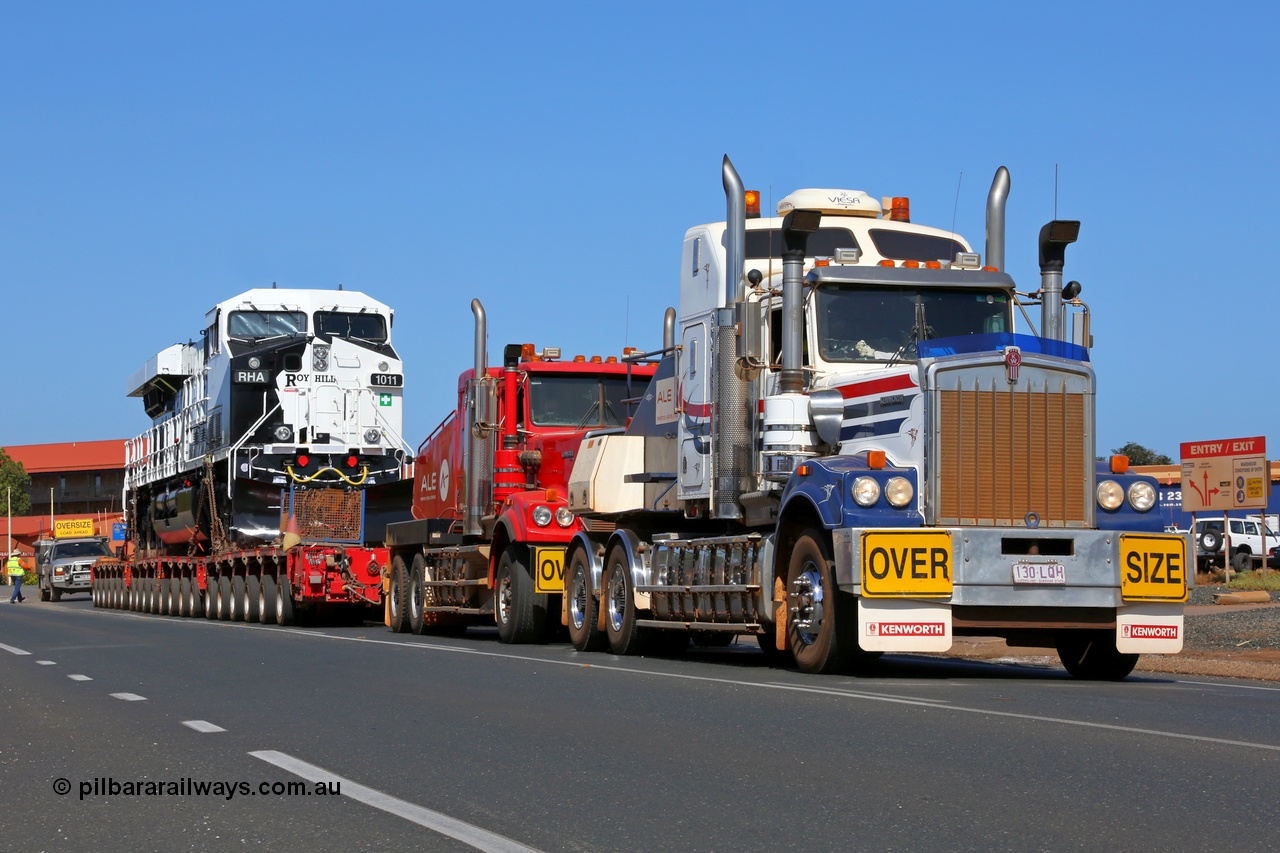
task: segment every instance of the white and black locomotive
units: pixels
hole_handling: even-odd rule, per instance
[[[128,395],[141,398],[153,426],[126,445],[126,502],[136,547],[147,553],[203,553],[228,547],[252,547],[278,541],[291,516],[304,540],[362,543],[396,513],[407,471],[402,428],[403,367],[391,341],[393,311],[384,304],[353,290],[253,289],[216,305],[207,313],[201,343],[176,344],[155,355],[129,380]]]

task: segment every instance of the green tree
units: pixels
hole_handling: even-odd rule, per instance
[[[1129,442],[1121,447],[1111,450],[1112,454],[1127,456],[1131,465],[1171,465],[1175,462],[1168,456],[1155,451],[1135,442]]]
[[[24,516],[30,512],[30,478],[22,464],[10,458],[4,450],[0,447],[0,514],[9,510],[9,500],[11,500],[11,515],[16,516]]]

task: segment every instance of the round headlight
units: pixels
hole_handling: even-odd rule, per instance
[[[375,428],[370,428],[365,431],[364,436],[366,443],[373,444],[379,441],[381,434],[379,430]]]
[[[573,524],[575,516],[567,507],[561,507],[556,510],[555,517],[557,524],[563,528],[568,528]]]
[[[852,487],[852,496],[857,503],[864,507],[869,507],[875,504],[880,496],[880,484],[873,478],[864,476],[856,478]]]
[[[912,501],[914,490],[912,484],[908,479],[901,477],[892,477],[885,485],[885,496],[889,503],[896,508],[904,507]]]
[[[388,362],[384,361],[378,362],[378,368],[379,372],[385,372],[388,370],[389,366]]]
[[[254,356],[249,358],[247,364],[250,369],[257,369],[261,367],[261,361],[258,357]]]
[[[545,527],[551,522],[552,516],[552,512],[550,508],[546,506],[539,506],[534,508],[532,515],[535,524],[540,527]]]
[[[1110,480],[1105,480],[1098,484],[1096,493],[1099,506],[1106,510],[1116,510],[1124,500],[1124,490],[1117,482]]]
[[[1143,481],[1137,481],[1130,485],[1127,492],[1129,503],[1139,512],[1149,511],[1156,503],[1156,492],[1149,482]]]
[[[277,442],[286,442],[290,441],[293,435],[292,427],[282,424],[275,427],[273,431],[273,436]]]

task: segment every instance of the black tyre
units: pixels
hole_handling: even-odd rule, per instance
[[[408,607],[409,625],[412,632],[417,635],[422,634],[424,629],[425,577],[426,572],[424,557],[420,554],[415,554],[409,572],[409,579],[406,603]]]
[[[173,580],[176,602],[176,608],[175,615],[183,617],[191,616],[190,609],[190,579],[185,576]]]
[[[171,597],[172,593],[172,580],[167,577],[159,580],[159,611],[160,615],[171,615],[172,609]]]
[[[527,552],[525,548],[513,545],[504,550],[497,567],[495,577],[495,595],[494,608],[500,642],[509,644],[534,642],[541,638],[546,620],[547,595],[534,593],[534,580],[527,568]]]
[[[246,583],[245,576],[237,574],[231,578],[231,592],[229,614],[229,621],[246,621],[245,607],[246,599]]]
[[[291,584],[287,575],[278,576],[277,583],[276,606],[276,623],[281,626],[292,626],[298,620],[292,596]]]
[[[277,597],[279,593],[277,581],[274,575],[267,573],[261,578],[261,594],[264,608],[261,615],[261,623],[266,624],[277,624]]]
[[[262,619],[263,607],[260,576],[251,573],[245,580],[245,621],[252,623],[259,623]]]
[[[410,630],[407,599],[409,584],[408,571],[402,556],[398,555],[393,558],[389,576],[388,607],[388,620],[390,629],[396,633],[404,633]]]
[[[604,594],[600,605],[605,608],[605,633],[611,653],[619,655],[632,655],[641,653],[644,637],[637,625],[637,614],[634,603],[634,584],[622,545],[615,545],[608,553],[602,580]]]
[[[1246,572],[1252,570],[1253,566],[1253,561],[1251,552],[1246,548],[1243,547],[1236,550],[1232,559],[1232,567],[1235,572]]]
[[[1062,632],[1057,639],[1057,651],[1064,668],[1074,677],[1086,680],[1122,680],[1132,672],[1139,658],[1138,654],[1121,654],[1116,649],[1114,632],[1105,630],[1081,630]]]
[[[787,603],[788,611],[787,634],[788,645],[800,671],[817,674],[841,671],[850,655],[850,646],[856,643],[856,604],[851,595],[840,593],[835,586],[833,564],[825,535],[821,531],[810,529],[800,536],[792,552],[787,575]]]
[[[234,601],[231,577],[223,574],[218,580],[217,617],[220,621],[232,621],[234,609]]]
[[[50,590],[46,588],[42,581],[38,587],[38,597],[40,601],[49,601],[51,598],[51,594]]]
[[[579,651],[600,651],[608,644],[605,632],[598,627],[598,602],[592,591],[590,559],[583,549],[577,548],[572,555],[566,572],[564,593],[567,597],[568,628],[571,644]]]
[[[1199,538],[1200,547],[1202,551],[1210,555],[1215,554],[1222,546],[1222,534],[1216,531],[1209,530],[1202,533]]]

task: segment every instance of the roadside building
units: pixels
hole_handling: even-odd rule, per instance
[[[31,562],[35,542],[51,535],[54,521],[92,520],[95,534],[113,537],[113,548],[123,545],[123,512],[122,501],[125,467],[125,441],[121,439],[50,444],[8,446],[4,448],[9,457],[22,464],[30,478],[31,509],[28,515],[6,519],[0,506],[0,548],[5,548],[11,537],[25,564]]]

